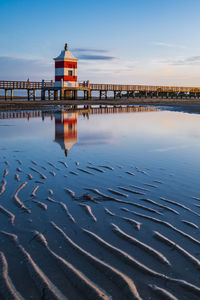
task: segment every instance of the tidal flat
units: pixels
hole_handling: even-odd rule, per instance
[[[200,186],[199,182],[200,164],[200,115],[196,114],[156,108],[152,106],[108,107],[96,107],[90,108],[79,107],[75,109],[10,111],[0,112],[0,256],[0,299],[146,299],[184,299],[193,300],[200,298],[199,270],[200,266]]]

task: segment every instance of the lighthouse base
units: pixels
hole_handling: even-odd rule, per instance
[[[57,82],[54,82],[54,87],[57,88],[69,88],[67,87],[77,88],[79,87],[79,83],[77,82],[60,81],[55,81]]]
[[[60,100],[64,100],[75,99],[73,100],[77,99],[77,90],[76,90],[60,89]]]
[[[78,91],[83,91],[84,95],[84,99],[89,99],[90,97],[90,90],[87,88],[72,88],[68,87],[63,88],[55,87],[51,86],[53,87],[44,87],[41,92],[41,100],[73,100],[78,99]]]

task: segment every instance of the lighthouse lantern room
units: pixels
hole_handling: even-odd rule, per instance
[[[55,80],[54,87],[62,88],[73,87],[78,87],[77,76],[77,63],[78,59],[75,58],[68,49],[68,44],[65,44],[64,50],[62,50],[60,55],[58,57],[54,58],[55,62]]]

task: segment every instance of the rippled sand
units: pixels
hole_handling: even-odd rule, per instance
[[[199,229],[200,214],[197,209],[199,198],[192,195],[189,204],[182,203],[175,198],[169,199],[162,196],[162,187],[166,185],[162,171],[169,177],[166,170],[160,170],[160,177],[155,178],[150,170],[142,169],[137,167],[133,173],[133,166],[128,170],[123,165],[118,168],[115,164],[81,163],[71,162],[72,168],[63,161],[43,161],[38,162],[31,160],[14,158],[3,160],[2,156],[2,180],[0,188],[0,236],[0,291],[1,299],[183,299],[200,299],[200,291],[198,274],[200,265],[199,256],[199,248],[200,244]],[[80,188],[78,195],[68,183],[70,177],[75,178],[74,174],[85,182],[87,181],[87,186]],[[113,184],[108,188],[104,188],[102,184],[106,174],[114,178],[126,178],[121,185]],[[155,188],[159,197],[154,201]],[[97,184],[101,179],[101,187]],[[51,172],[55,172],[53,178]]]

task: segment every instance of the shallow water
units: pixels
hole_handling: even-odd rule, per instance
[[[19,248],[20,243],[43,272],[42,280],[48,283],[47,278],[69,299],[97,299],[97,295],[92,293],[87,281],[80,285],[80,273],[75,278],[69,265],[65,264],[64,271],[58,260],[62,258],[83,274],[85,279],[92,281],[92,288],[96,287],[116,299],[139,299],[131,293],[122,278],[125,274],[135,286],[141,299],[161,299],[159,292],[152,289],[148,284],[154,284],[180,299],[200,299],[199,273],[200,255],[199,247],[200,243],[199,223],[200,219],[200,186],[199,181],[200,159],[199,155],[200,145],[200,115],[138,107],[129,109],[109,108],[99,108],[52,112],[0,113],[0,161],[2,182],[0,186],[4,186],[0,198],[0,205],[15,216],[13,225],[8,214],[0,210],[0,230],[18,235],[18,242],[14,243],[4,232],[0,234],[0,249],[5,255],[8,265],[8,272],[17,291],[26,299],[48,299],[48,287],[52,291],[55,287],[43,282],[43,289],[35,273],[28,268],[27,261]],[[59,231],[52,225],[51,220],[75,243],[94,257],[90,260],[76,247],[69,243]],[[38,234],[35,230],[43,234],[49,244],[48,249],[40,242]],[[13,197],[16,191],[24,182],[28,182],[17,195],[22,204],[17,203]],[[154,230],[175,244],[168,245],[164,240],[155,238]],[[159,259],[154,250],[163,255],[169,265]],[[187,281],[182,286],[171,278],[181,279]],[[103,263],[109,264],[113,273],[109,274]],[[117,225],[122,234],[114,230],[112,223]],[[140,229],[134,224],[129,219],[141,223]],[[57,299],[65,297],[54,291]],[[97,237],[83,230],[83,228],[95,233]],[[7,299],[4,293],[0,291],[1,299]],[[116,279],[116,272],[120,272],[123,276]],[[130,241],[130,236],[138,240],[134,243]],[[123,195],[111,193],[109,188]],[[94,260],[100,259],[101,268]],[[148,245],[153,249],[153,253],[146,248]],[[105,245],[98,237],[110,244]],[[58,256],[52,255],[49,247]],[[129,235],[129,240],[125,240],[125,234]],[[28,178],[28,174],[32,175],[33,179]],[[191,288],[188,283],[196,286]],[[146,244],[141,246],[139,242]],[[2,273],[2,262],[0,266]]]

